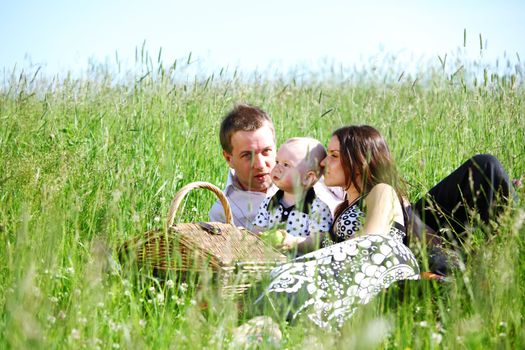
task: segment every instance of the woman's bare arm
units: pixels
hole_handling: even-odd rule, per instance
[[[403,211],[396,192],[394,188],[387,184],[382,183],[373,187],[365,199],[366,213],[363,231],[366,234],[376,233],[374,234],[388,232],[394,220],[403,224]]]

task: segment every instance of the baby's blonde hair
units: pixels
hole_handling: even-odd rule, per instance
[[[299,143],[303,145],[306,149],[306,154],[303,160],[302,164],[304,164],[306,171],[314,171],[317,177],[321,177],[322,173],[321,161],[327,156],[326,148],[317,140],[313,138],[309,137],[294,137],[285,141],[283,145],[288,144],[295,143]]]

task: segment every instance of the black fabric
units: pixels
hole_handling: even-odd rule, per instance
[[[289,207],[284,207],[283,205],[283,211],[281,217],[280,222],[285,223],[287,222],[291,212],[295,209],[295,205],[293,205]]]
[[[484,223],[488,223],[501,207],[497,205],[497,199],[508,200],[511,189],[511,183],[508,176],[500,162],[494,156],[486,154],[480,154],[469,159],[435,186],[423,197],[414,204],[413,209],[425,225],[436,232],[445,227],[451,228],[460,239],[465,232],[466,225],[471,221],[471,211],[477,212]]]
[[[268,203],[267,211],[270,212],[274,209],[282,206],[284,210],[288,212],[288,214],[295,209],[295,205],[286,208],[281,204],[281,200],[284,195],[284,191],[278,190]],[[315,191],[313,187],[308,190],[304,199],[303,205],[301,211],[306,214],[309,214],[310,209],[312,204],[316,197]],[[281,222],[285,222],[289,215],[284,215],[283,211],[283,219],[281,219]]]
[[[403,211],[407,235],[404,244],[408,246],[412,240],[419,241],[424,241],[430,244],[440,244],[441,240],[437,234],[435,230],[430,227],[423,222],[417,213],[415,213],[412,206],[408,205],[403,207],[404,211]]]
[[[368,192],[366,193],[361,195],[350,203],[347,202],[347,194],[345,193],[343,201],[338,205],[335,211],[335,215],[333,220],[334,224],[339,218],[346,210],[348,208],[352,206],[357,203],[358,208],[363,212],[365,212],[364,207],[364,203],[365,199],[368,194]],[[332,225],[330,232],[332,239],[337,235],[334,231],[336,225]]]
[[[397,228],[399,230],[404,233],[406,233],[406,231],[405,226],[400,223],[399,223],[395,221],[393,221],[393,227]]]
[[[509,177],[500,162],[494,156],[486,154],[480,154],[469,159],[435,186],[412,206],[405,207],[405,211],[407,227],[407,240],[426,241],[429,270],[435,273],[446,274],[458,263],[458,252],[445,247],[443,241],[452,239],[464,239],[468,231],[467,227],[472,218],[472,212],[477,212],[482,222],[487,223],[494,217],[514,194]],[[452,237],[445,237],[445,232],[452,232]],[[446,228],[453,230],[442,230]]]

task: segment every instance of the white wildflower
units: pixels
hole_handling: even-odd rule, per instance
[[[429,327],[428,326],[428,322],[426,321],[422,321],[418,323],[419,326],[423,328]]]
[[[58,303],[58,298],[54,296],[50,296],[52,297],[49,297],[50,302],[55,304]]]
[[[118,190],[113,191],[112,195],[113,199],[114,202],[118,202],[120,199],[122,195],[122,192],[121,191],[117,189]]]
[[[440,344],[442,340],[442,335],[440,333],[436,333],[432,332],[431,337],[431,338],[436,344]]]
[[[155,288],[156,287],[152,286],[148,288],[148,289],[150,293],[155,293]]]
[[[186,292],[188,288],[188,287],[187,283],[184,282],[179,285],[179,290],[182,292]]]
[[[505,337],[508,335],[504,332],[500,332],[502,333],[499,333],[499,337]]]
[[[71,332],[71,337],[74,339],[80,339],[80,331],[78,329],[74,328],[73,328]]]
[[[170,289],[174,287],[174,281],[170,279],[170,281],[169,279],[166,283],[166,287]]]
[[[143,328],[145,327],[147,322],[145,320],[141,319],[140,319],[138,323],[139,323],[139,326]]]
[[[153,220],[157,223],[161,221],[161,218],[159,216],[155,216]]]
[[[56,320],[56,318],[54,316],[50,315],[47,317],[47,321],[51,324],[55,324]]]
[[[120,324],[114,322],[111,320],[109,320],[108,325],[111,330],[111,331],[116,332],[117,332],[121,329],[121,325],[118,325]]]
[[[160,293],[158,293],[156,297],[157,301],[159,304],[163,304],[164,302],[164,294]]]

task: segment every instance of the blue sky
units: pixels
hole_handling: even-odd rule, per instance
[[[31,64],[42,65],[48,73],[80,70],[88,65],[89,60],[114,62],[115,51],[123,63],[133,64],[135,51],[145,41],[146,47],[155,59],[161,47],[163,61],[169,63],[190,53],[204,68],[237,67],[247,71],[270,66],[285,68],[300,64],[315,64],[327,59],[351,65],[365,60],[380,51],[394,54],[406,60],[422,57],[432,58],[457,51],[463,44],[463,29],[467,30],[467,46],[462,53],[475,57],[479,56],[479,34],[483,39],[485,58],[495,60],[506,52],[509,56],[525,58],[525,2],[507,0],[495,1],[402,1],[277,0],[255,1],[227,0],[217,1],[195,0],[178,1],[98,0],[57,1],[2,0],[0,7],[0,68],[12,69],[15,64],[20,68]]]

